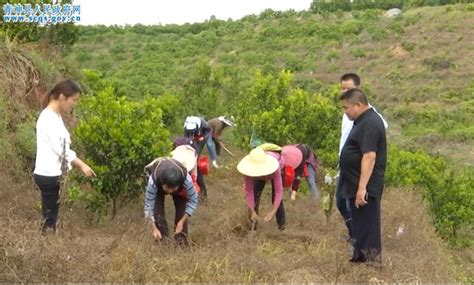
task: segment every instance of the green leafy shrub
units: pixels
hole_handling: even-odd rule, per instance
[[[411,7],[434,6],[444,5],[451,4],[457,4],[461,1],[457,0],[391,0],[381,1],[359,0],[333,0],[329,1],[325,0],[313,0],[310,6],[310,10],[311,12],[320,14],[332,12],[337,12],[338,10],[345,11],[363,10],[372,9],[378,9],[387,10],[393,8],[406,8]]]
[[[30,118],[20,123],[16,126],[16,130],[14,134],[14,142],[18,154],[26,163],[26,165],[30,167],[34,165],[34,161],[36,150],[36,139],[35,130],[36,122],[34,117],[30,117]]]
[[[326,55],[326,59],[332,63],[334,61],[338,59],[339,59],[339,55],[337,51],[331,51]]]
[[[416,44],[411,42],[403,41],[402,40],[401,46],[402,44],[402,48],[406,50],[406,51],[411,53],[415,50]]]
[[[418,23],[421,19],[422,15],[421,13],[417,13],[416,15],[406,16],[402,16],[402,22],[403,22],[405,27],[412,26]]]
[[[79,62],[89,61],[92,60],[92,56],[88,51],[84,50],[79,50],[81,51],[77,51],[75,56],[75,60]]]
[[[394,20],[389,23],[388,28],[393,32],[399,34],[403,34],[405,32],[404,28],[402,24],[399,20]]]
[[[439,234],[454,246],[472,246],[472,228],[474,224],[474,191],[472,191],[474,184],[474,172],[472,168],[465,168],[460,170],[450,167],[443,157],[433,157],[422,151],[411,151],[401,150],[391,145],[389,149],[386,177],[386,184],[398,187],[416,187],[422,189],[424,197],[428,204],[434,223]]]
[[[431,58],[428,58],[423,60],[423,64],[428,67],[432,71],[440,70],[445,69],[449,69],[455,66],[454,61],[450,58],[444,55],[438,55]]]
[[[181,121],[177,120],[178,114],[184,109],[182,106],[183,99],[177,94],[167,93],[156,98],[157,104],[162,111],[162,117],[163,125],[169,130],[177,130],[182,127]],[[178,130],[181,131],[181,129]]]
[[[389,148],[386,177],[386,184],[391,186],[400,187],[408,187],[412,186],[423,187],[436,182],[438,178],[446,169],[446,165],[445,160],[439,157],[432,157],[421,151],[417,151],[413,152],[399,149],[393,146]]]
[[[346,20],[348,21],[344,21],[341,25],[341,29],[342,33],[346,34],[352,34],[357,35],[361,33],[363,29],[363,22],[355,20]]]
[[[391,82],[396,83],[400,83],[403,79],[403,78],[402,74],[401,74],[399,69],[391,69],[385,76],[385,78],[389,79]]]
[[[112,201],[112,215],[116,214],[118,200],[124,203],[137,199],[143,188],[143,182],[142,175],[144,166],[153,159],[168,152],[171,145],[168,132],[162,124],[162,112],[156,99],[148,98],[138,102],[131,102],[123,97],[117,98],[114,94],[113,89],[109,87],[93,96],[83,98],[79,107],[79,113],[80,121],[75,131],[75,141],[83,152],[88,162],[97,173],[97,177],[90,180],[93,188],[97,193],[95,197],[108,202]],[[101,205],[106,209],[108,205]]]
[[[356,58],[365,58],[367,55],[364,49],[362,48],[355,48],[357,49],[353,49],[350,51],[352,55]]]
[[[316,150],[325,163],[334,167],[337,163],[337,154],[341,115],[336,102],[334,93],[309,95],[306,91],[292,87],[293,75],[287,71],[283,71],[276,77],[263,75],[257,71],[254,85],[245,91],[239,104],[238,125],[234,133],[240,146],[244,148],[249,148],[252,134],[264,141],[271,142],[281,145],[293,143],[307,143]]]
[[[389,38],[388,37],[388,34],[385,29],[375,26],[370,26],[368,29],[369,32],[371,36],[374,41],[378,41]]]
[[[84,82],[88,93],[95,93],[100,91],[106,88],[107,84],[103,78],[103,76],[101,72],[89,69],[84,69],[82,72],[84,76]]]

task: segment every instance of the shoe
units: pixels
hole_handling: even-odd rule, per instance
[[[41,230],[41,235],[43,235],[43,236],[55,234],[56,230],[56,226],[43,226]]]
[[[218,166],[217,161],[214,160],[213,162],[212,160],[212,164],[215,168],[219,168],[219,164]]]
[[[362,263],[367,262],[367,259],[363,257],[360,257],[356,259],[352,258],[349,261],[349,262],[354,263]]]

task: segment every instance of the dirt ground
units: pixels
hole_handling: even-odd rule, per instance
[[[472,268],[456,267],[444,243],[437,238],[419,194],[409,190],[387,189],[383,197],[382,216],[383,268],[349,264],[350,248],[344,240],[345,229],[337,211],[327,221],[320,204],[312,203],[307,195],[301,194],[295,204],[290,203],[287,191],[284,196],[287,213],[287,228],[282,232],[278,231],[274,220],[269,223],[259,222],[257,235],[249,234],[249,226],[242,186],[242,179],[235,169],[238,158],[224,157],[222,169],[213,169],[207,178],[209,197],[207,204],[200,204],[190,223],[190,234],[191,246],[184,249],[177,247],[172,240],[157,244],[152,240],[150,227],[144,222],[142,215],[142,202],[121,209],[116,219],[94,222],[91,214],[86,212],[80,204],[66,210],[63,229],[55,235],[43,236],[39,234],[40,218],[39,193],[34,187],[29,177],[10,176],[4,167],[0,173],[0,227],[0,281],[5,282],[356,282],[455,282]],[[270,187],[267,186],[262,198],[263,214],[270,208]],[[174,216],[171,199],[167,199],[169,224]],[[396,232],[402,223],[405,227],[405,233],[397,237]]]

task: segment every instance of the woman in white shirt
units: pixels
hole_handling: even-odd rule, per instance
[[[75,104],[81,92],[79,85],[70,79],[67,79],[60,82],[50,91],[45,96],[43,103],[43,108],[37,121],[36,127],[37,147],[34,175],[35,182],[41,191],[42,205],[42,213],[43,219],[42,232],[55,231],[58,214],[59,202],[60,178],[62,174],[62,169],[63,161],[70,171],[72,165],[82,171],[86,177],[95,176],[94,171],[85,163],[77,157],[75,152],[70,149],[71,139],[62,119],[61,113],[70,112],[72,108]]]

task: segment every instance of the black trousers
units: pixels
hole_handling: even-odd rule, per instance
[[[259,205],[262,193],[266,183],[266,181],[262,180],[255,179],[253,188],[254,194],[255,206],[255,210],[258,215],[259,209]],[[285,223],[285,211],[283,203],[283,199],[278,208],[276,214],[276,218],[277,224],[279,229],[284,229]],[[272,203],[274,202],[275,196],[275,191],[274,186],[272,181]]]
[[[164,203],[165,195],[164,191],[158,191],[156,196],[154,212],[155,220],[155,224],[161,233],[162,237],[169,237],[168,229],[168,225],[166,220]],[[187,203],[187,199],[178,195],[171,195],[175,206],[175,222],[174,220],[175,227],[180,220],[184,216]],[[188,231],[188,225],[187,221],[186,221],[180,234],[175,235],[176,241],[183,245],[188,245],[187,237]]]
[[[34,174],[34,179],[41,192],[42,212],[43,223],[42,226],[42,230],[44,233],[47,229],[51,229],[55,230],[58,217],[59,207],[60,176],[43,176]]]
[[[358,262],[363,262],[367,261],[374,262],[381,262],[381,218],[380,211],[381,202],[380,198],[369,197],[368,202],[365,206],[357,208],[355,206],[355,198],[349,198],[352,215],[352,223],[355,242],[353,254],[351,261]]]
[[[197,183],[201,190],[201,193],[200,193],[205,200],[207,197],[207,191],[205,183],[204,176],[201,171],[197,167]]]

